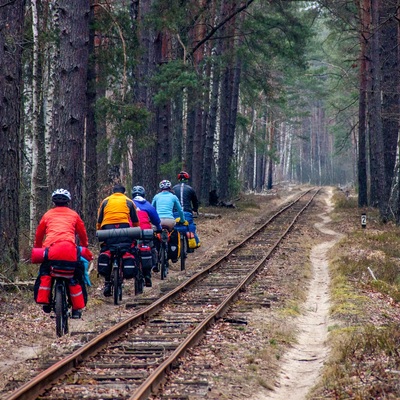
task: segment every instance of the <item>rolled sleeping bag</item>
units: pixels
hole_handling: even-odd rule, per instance
[[[134,239],[144,239],[151,240],[153,237],[153,229],[147,229],[143,230],[138,227],[128,227],[130,228],[108,229],[100,230],[96,231],[96,235],[99,241],[103,241],[110,238],[127,237]]]

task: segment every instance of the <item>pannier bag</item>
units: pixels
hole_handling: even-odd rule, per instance
[[[98,273],[102,276],[109,276],[111,257],[111,252],[108,250],[99,254],[98,261]]]
[[[78,250],[76,244],[68,241],[60,241],[52,244],[48,249],[48,259],[51,260],[78,261]]]
[[[136,261],[134,255],[130,253],[126,252],[122,257],[123,269],[123,273],[124,279],[131,279],[135,277],[137,272],[136,263]]]
[[[35,282],[34,289],[34,298],[36,303],[41,304],[50,304],[52,277],[49,275],[39,275],[36,280]]]
[[[143,269],[146,270],[151,269],[153,264],[152,259],[152,254],[150,246],[145,244],[140,244],[139,243],[138,248],[140,252],[141,261]]]
[[[188,245],[190,249],[195,249],[197,246],[195,238],[193,232],[187,232]]]
[[[75,269],[75,265],[71,264],[63,263],[59,262],[56,264],[54,264],[50,266],[50,273],[51,277],[57,278],[58,277],[63,278],[70,279],[74,277]]]
[[[174,263],[178,261],[180,248],[179,247],[179,233],[175,230],[173,230],[170,235],[168,246],[168,258]]]
[[[83,293],[81,285],[78,282],[74,281],[70,281],[69,286],[69,290],[70,298],[72,306],[72,309],[75,310],[81,309],[85,307],[85,302]]]

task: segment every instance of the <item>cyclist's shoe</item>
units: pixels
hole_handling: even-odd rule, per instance
[[[145,280],[145,286],[148,287],[152,287],[152,282],[151,277],[146,277],[144,278]]]
[[[43,311],[46,313],[50,313],[51,311],[51,306],[46,304],[47,305],[43,305]]]
[[[112,296],[112,290],[111,283],[107,281],[106,280],[103,292],[103,295],[106,297],[108,297]]]
[[[82,312],[79,310],[72,310],[71,318],[74,319],[80,319],[82,315]]]
[[[152,267],[152,271],[158,273],[156,272],[160,272],[158,265],[156,265]]]

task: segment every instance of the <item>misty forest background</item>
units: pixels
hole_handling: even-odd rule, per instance
[[[284,181],[320,185],[354,185],[358,192],[359,207],[378,207],[382,220],[400,221],[398,147],[399,115],[399,0],[323,0],[319,1],[261,0],[53,0],[0,0],[0,274],[11,281],[16,276],[20,259],[27,259],[38,220],[51,205],[51,192],[58,187],[69,189],[73,196],[72,207],[84,218],[91,244],[95,245],[95,219],[100,200],[110,194],[113,183],[123,182],[129,195],[132,185],[144,185],[149,200],[157,192],[160,179],[176,180],[176,174],[182,169],[188,171],[202,204],[207,206],[210,192],[215,190],[221,201],[229,201],[243,191],[263,192]]]

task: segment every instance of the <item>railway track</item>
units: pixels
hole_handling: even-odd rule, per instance
[[[299,216],[311,203],[320,190],[310,189],[282,208],[252,234],[229,250],[224,255],[152,304],[139,310],[129,318],[121,322],[95,338],[70,355],[56,363],[11,394],[7,399],[75,399],[79,398],[92,399],[146,399],[153,393],[157,393],[169,372],[176,367],[185,351],[200,341],[205,333],[213,324],[224,316],[246,286],[255,279],[256,275],[265,264],[281,241],[295,224]],[[174,392],[174,399],[185,399],[189,390],[193,391],[193,382],[183,382]]]

